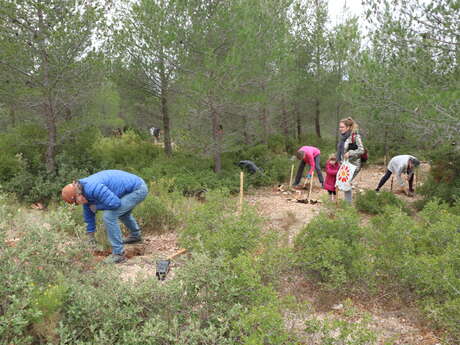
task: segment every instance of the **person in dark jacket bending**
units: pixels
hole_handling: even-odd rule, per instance
[[[147,186],[143,179],[133,174],[119,170],[105,170],[74,182],[64,187],[62,191],[62,199],[68,203],[83,205],[84,218],[87,225],[87,233],[90,243],[95,244],[96,219],[95,215],[98,210],[104,210],[103,219],[108,237],[112,247],[112,255],[105,260],[106,263],[120,263],[126,261],[123,244],[141,242],[141,229],[132,215],[133,208],[147,197],[148,191]],[[118,223],[119,218],[128,229],[131,234],[123,241],[120,227]]]

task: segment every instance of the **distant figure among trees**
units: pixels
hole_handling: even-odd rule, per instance
[[[160,138],[161,131],[160,128],[152,127],[149,130],[150,135],[154,138],[155,142],[158,142]]]
[[[306,176],[307,179],[311,179],[314,170],[316,170],[318,177],[319,181],[323,187],[324,181],[323,176],[321,171],[320,160],[320,151],[318,148],[311,146],[302,146],[296,153],[296,158],[301,161],[298,168],[294,183],[293,182],[293,187],[297,187],[300,183],[305,166],[307,163],[310,167],[310,169]]]
[[[150,127],[149,130],[150,135],[155,139],[155,142],[158,142],[160,139],[161,129],[156,127]]]
[[[414,169],[420,165],[420,161],[416,157],[409,155],[399,155],[392,158],[387,166],[387,170],[385,174],[381,179],[375,191],[379,192],[381,188],[386,182],[392,174],[396,174],[397,180],[399,184],[402,191],[408,196],[412,196],[414,192],[413,184],[414,178]],[[405,183],[402,178],[403,173],[407,174],[408,185],[408,189],[406,188]]]

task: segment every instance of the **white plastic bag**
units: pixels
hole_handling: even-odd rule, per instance
[[[352,164],[347,160],[342,163],[337,174],[336,183],[336,185],[340,191],[349,191],[352,189],[351,182],[353,178],[354,174],[355,171],[357,167],[356,166]]]

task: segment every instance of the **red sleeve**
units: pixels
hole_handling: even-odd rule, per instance
[[[312,175],[315,168],[315,163],[314,158],[312,154],[308,152],[305,152],[305,156],[304,159],[305,163],[309,164],[310,166],[309,174]]]

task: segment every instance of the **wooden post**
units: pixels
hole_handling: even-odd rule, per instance
[[[288,188],[291,189],[292,187],[293,174],[294,168],[294,164],[291,165],[290,179],[289,186]]]
[[[393,190],[393,177],[392,175],[391,182],[391,193]]]
[[[244,173],[242,170],[240,173],[240,191],[239,208],[239,212],[241,213],[243,209],[243,202],[244,184]]]
[[[310,200],[310,197],[312,190],[314,175],[314,170],[312,173],[312,176],[310,180],[310,187],[307,199]]]
[[[337,186],[335,188],[336,195],[335,196],[336,205],[340,204],[339,203],[339,190]]]

